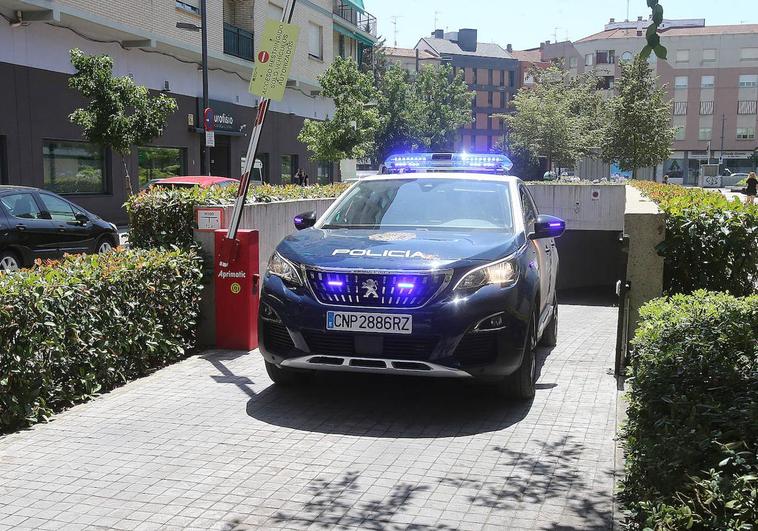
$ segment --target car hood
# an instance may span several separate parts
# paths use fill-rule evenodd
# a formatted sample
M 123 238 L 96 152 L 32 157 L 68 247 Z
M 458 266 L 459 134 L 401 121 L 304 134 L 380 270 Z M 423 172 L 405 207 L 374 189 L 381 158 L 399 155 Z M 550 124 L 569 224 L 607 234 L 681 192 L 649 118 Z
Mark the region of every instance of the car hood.
M 465 232 L 442 230 L 404 230 L 320 229 L 310 228 L 286 237 L 280 244 L 278 250 L 284 257 L 299 263 L 313 266 L 355 269 L 406 269 L 423 270 L 447 267 L 463 267 L 469 264 L 493 261 L 510 255 L 524 244 L 524 235 L 490 231 Z

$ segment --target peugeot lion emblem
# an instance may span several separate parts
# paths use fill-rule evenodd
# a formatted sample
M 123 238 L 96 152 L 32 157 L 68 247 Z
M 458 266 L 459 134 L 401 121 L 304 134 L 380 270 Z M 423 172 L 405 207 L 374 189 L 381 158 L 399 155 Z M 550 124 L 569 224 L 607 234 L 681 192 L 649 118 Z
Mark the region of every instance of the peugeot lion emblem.
M 361 288 L 365 290 L 364 298 L 369 298 L 371 297 L 379 299 L 378 292 L 378 282 L 374 279 L 368 279 L 363 282 Z

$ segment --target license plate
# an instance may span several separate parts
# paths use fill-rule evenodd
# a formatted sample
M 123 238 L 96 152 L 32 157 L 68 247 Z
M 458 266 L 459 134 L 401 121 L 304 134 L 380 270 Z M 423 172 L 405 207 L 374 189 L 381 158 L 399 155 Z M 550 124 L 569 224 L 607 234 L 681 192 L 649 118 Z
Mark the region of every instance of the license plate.
M 412 334 L 412 315 L 406 314 L 387 314 L 327 311 L 326 329 L 336 331 L 345 331 L 400 334 Z

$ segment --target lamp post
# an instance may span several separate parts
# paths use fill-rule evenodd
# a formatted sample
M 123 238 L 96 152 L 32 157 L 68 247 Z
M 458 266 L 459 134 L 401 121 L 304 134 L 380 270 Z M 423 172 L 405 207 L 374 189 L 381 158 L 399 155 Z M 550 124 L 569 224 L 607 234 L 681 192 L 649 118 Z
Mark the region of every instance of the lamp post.
M 201 22 L 200 26 L 190 23 L 185 23 L 179 22 L 175 24 L 177 28 L 196 32 L 201 31 L 202 60 L 202 103 L 203 113 L 209 106 L 208 81 L 208 64 L 207 33 L 207 19 L 206 0 L 200 0 Z M 201 150 L 202 172 L 203 175 L 210 175 L 210 153 L 203 139 Z

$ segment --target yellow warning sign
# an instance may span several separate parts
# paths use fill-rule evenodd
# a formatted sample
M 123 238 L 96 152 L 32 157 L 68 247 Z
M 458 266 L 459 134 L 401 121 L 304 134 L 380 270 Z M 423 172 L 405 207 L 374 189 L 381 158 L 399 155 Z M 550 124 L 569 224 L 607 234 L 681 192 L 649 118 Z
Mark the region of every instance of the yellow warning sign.
M 256 61 L 249 87 L 249 92 L 271 100 L 279 101 L 283 99 L 287 81 L 290 73 L 299 33 L 299 27 L 293 24 L 282 23 L 274 20 L 266 20 L 264 31 L 260 44 L 260 50 L 256 57 Z

